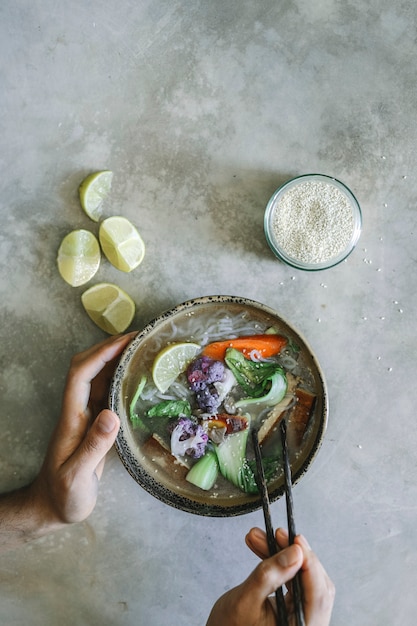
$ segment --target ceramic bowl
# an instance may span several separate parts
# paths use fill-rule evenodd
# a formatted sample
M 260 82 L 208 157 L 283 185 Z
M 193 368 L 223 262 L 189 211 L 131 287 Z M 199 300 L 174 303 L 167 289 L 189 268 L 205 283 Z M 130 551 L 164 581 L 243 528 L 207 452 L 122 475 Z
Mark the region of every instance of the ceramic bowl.
M 239 334 L 259 334 L 272 327 L 289 340 L 282 357 L 284 367 L 295 374 L 302 372 L 303 382 L 316 396 L 314 410 L 300 448 L 295 452 L 290 451 L 291 470 L 295 484 L 309 468 L 319 449 L 326 429 L 328 409 L 326 384 L 323 373 L 311 348 L 298 332 L 275 311 L 267 306 L 251 300 L 234 296 L 208 296 L 187 301 L 165 312 L 149 323 L 138 334 L 125 350 L 115 371 L 110 390 L 110 406 L 120 417 L 121 425 L 116 444 L 116 449 L 125 468 L 138 484 L 157 499 L 171 506 L 189 513 L 206 516 L 221 517 L 235 516 L 253 511 L 261 507 L 262 503 L 259 495 L 247 495 L 220 476 L 212 490 L 204 491 L 185 480 L 183 471 L 178 466 L 173 470 L 172 455 L 155 455 L 147 449 L 151 432 L 144 432 L 130 420 L 130 407 L 143 372 L 151 380 L 153 361 L 158 352 L 170 342 L 197 341 L 202 345 L 218 339 L 223 334 L 230 338 L 230 328 L 234 327 L 237 319 L 240 326 L 245 325 L 245 332 Z M 279 498 L 284 494 L 284 478 L 281 470 L 268 487 L 271 502 Z M 217 337 L 213 335 L 220 327 L 224 328 Z
M 264 216 L 264 231 L 267 242 L 276 257 L 288 265 L 298 269 L 313 271 L 328 269 L 344 261 L 354 249 L 360 237 L 362 225 L 362 216 L 360 207 L 354 195 L 341 181 L 329 176 L 318 174 L 307 174 L 291 179 L 277 189 L 268 202 Z

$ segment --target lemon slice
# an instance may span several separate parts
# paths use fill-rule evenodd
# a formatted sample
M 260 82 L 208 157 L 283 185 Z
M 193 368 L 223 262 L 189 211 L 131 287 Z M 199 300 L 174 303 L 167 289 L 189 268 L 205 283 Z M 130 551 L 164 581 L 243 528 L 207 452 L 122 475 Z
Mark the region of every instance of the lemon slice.
M 98 222 L 102 215 L 102 203 L 109 193 L 111 188 L 113 172 L 108 170 L 103 170 L 89 175 L 83 180 L 79 187 L 79 196 L 81 205 L 86 214 L 94 221 Z
M 154 383 L 159 390 L 164 393 L 176 379 L 180 373 L 184 372 L 189 364 L 201 349 L 200 345 L 193 343 L 175 343 L 167 346 L 159 352 L 155 359 L 152 370 L 152 374 Z
M 85 284 L 96 274 L 100 264 L 101 256 L 99 244 L 95 236 L 90 231 L 81 229 L 70 232 L 65 236 L 60 245 L 57 256 L 57 263 L 59 272 L 62 278 L 73 287 Z
M 135 313 L 135 305 L 132 299 L 126 292 L 116 285 L 109 283 L 100 283 L 89 288 L 82 294 L 81 299 L 83 305 L 88 315 L 99 328 L 112 335 L 124 332 L 131 323 Z
M 119 216 L 114 216 L 106 219 L 100 224 L 99 233 L 99 238 L 102 249 L 108 260 L 118 269 L 125 272 L 129 272 L 136 268 L 143 260 L 145 252 L 145 245 L 137 230 L 127 218 Z

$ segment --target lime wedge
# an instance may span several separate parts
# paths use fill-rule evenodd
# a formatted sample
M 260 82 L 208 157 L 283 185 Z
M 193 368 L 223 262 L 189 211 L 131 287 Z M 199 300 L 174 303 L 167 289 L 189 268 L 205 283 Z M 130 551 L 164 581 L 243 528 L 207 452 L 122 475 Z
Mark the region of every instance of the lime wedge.
M 73 287 L 85 284 L 96 274 L 100 264 L 101 256 L 99 244 L 95 236 L 90 231 L 81 229 L 70 232 L 65 236 L 60 245 L 57 256 L 57 263 L 59 272 L 62 278 Z
M 143 260 L 145 252 L 145 245 L 137 230 L 127 218 L 119 216 L 114 216 L 106 219 L 100 224 L 99 233 L 99 238 L 102 249 L 108 260 L 118 269 L 125 272 L 129 272 L 136 268 Z
M 193 343 L 175 343 L 167 346 L 159 352 L 155 359 L 152 370 L 153 381 L 156 386 L 163 394 L 183 371 L 184 372 L 189 364 L 201 349 L 200 345 Z
M 83 180 L 79 187 L 79 196 L 81 205 L 86 214 L 94 221 L 98 222 L 102 215 L 102 203 L 109 193 L 111 188 L 113 172 L 108 170 L 103 170 L 89 175 Z
M 132 299 L 126 292 L 116 285 L 109 283 L 101 283 L 91 287 L 82 294 L 81 299 L 83 305 L 88 315 L 99 328 L 112 335 L 124 332 L 131 323 L 135 313 L 135 305 Z

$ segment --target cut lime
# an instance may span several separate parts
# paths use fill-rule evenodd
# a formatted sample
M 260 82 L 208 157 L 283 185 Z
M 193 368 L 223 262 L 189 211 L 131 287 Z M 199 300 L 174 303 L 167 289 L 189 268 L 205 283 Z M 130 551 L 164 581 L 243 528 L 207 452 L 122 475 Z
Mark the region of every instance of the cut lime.
M 126 292 L 116 285 L 108 283 L 101 283 L 91 287 L 82 294 L 81 299 L 83 305 L 88 315 L 99 328 L 112 335 L 124 332 L 131 323 L 135 313 L 135 305 L 132 299 Z
M 201 349 L 200 345 L 193 343 L 175 343 L 167 346 L 159 352 L 155 359 L 153 366 L 152 373 L 154 384 L 163 394 L 183 371 L 184 372 L 189 364 Z
M 108 170 L 103 170 L 89 175 L 83 180 L 79 187 L 79 196 L 81 205 L 86 214 L 94 221 L 98 222 L 102 215 L 102 203 L 109 193 L 111 188 L 113 172 Z
M 125 272 L 130 272 L 140 264 L 144 257 L 145 251 L 145 245 L 137 230 L 126 217 L 114 216 L 106 219 L 100 224 L 99 233 L 99 238 L 102 249 L 108 260 L 118 269 Z
M 62 241 L 58 251 L 57 260 L 58 269 L 61 276 L 64 280 L 72 286 L 79 286 L 84 284 L 90 280 L 96 273 L 100 264 L 101 256 L 99 244 L 95 236 L 90 231 L 81 229 L 75 230 L 66 235 Z

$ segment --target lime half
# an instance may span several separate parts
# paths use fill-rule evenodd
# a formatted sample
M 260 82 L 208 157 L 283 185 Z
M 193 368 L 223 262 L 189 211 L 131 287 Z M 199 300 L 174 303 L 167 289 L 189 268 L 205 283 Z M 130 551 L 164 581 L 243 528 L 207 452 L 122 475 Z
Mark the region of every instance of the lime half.
M 137 230 L 127 218 L 119 216 L 114 216 L 106 219 L 100 224 L 99 233 L 99 238 L 102 249 L 105 255 L 112 265 L 118 269 L 125 272 L 129 272 L 136 268 L 143 260 L 145 252 L 145 245 L 140 235 Z
M 79 196 L 81 205 L 86 214 L 94 221 L 98 222 L 102 215 L 102 205 L 103 201 L 108 195 L 110 191 L 113 177 L 113 172 L 108 170 L 103 170 L 89 175 L 83 180 L 79 187 Z
M 89 281 L 96 273 L 100 264 L 101 256 L 99 244 L 95 236 L 90 231 L 81 229 L 70 232 L 65 236 L 61 243 L 58 251 L 57 260 L 58 269 L 61 276 L 66 282 L 75 287 L 82 285 Z
M 116 285 L 109 283 L 101 283 L 91 287 L 82 294 L 81 299 L 83 305 L 88 315 L 99 328 L 112 335 L 124 332 L 131 323 L 135 313 L 135 305 L 132 299 L 126 292 Z
M 200 345 L 193 343 L 176 343 L 169 345 L 159 352 L 155 359 L 152 370 L 153 381 L 156 386 L 163 394 L 176 379 L 187 367 L 201 349 Z

